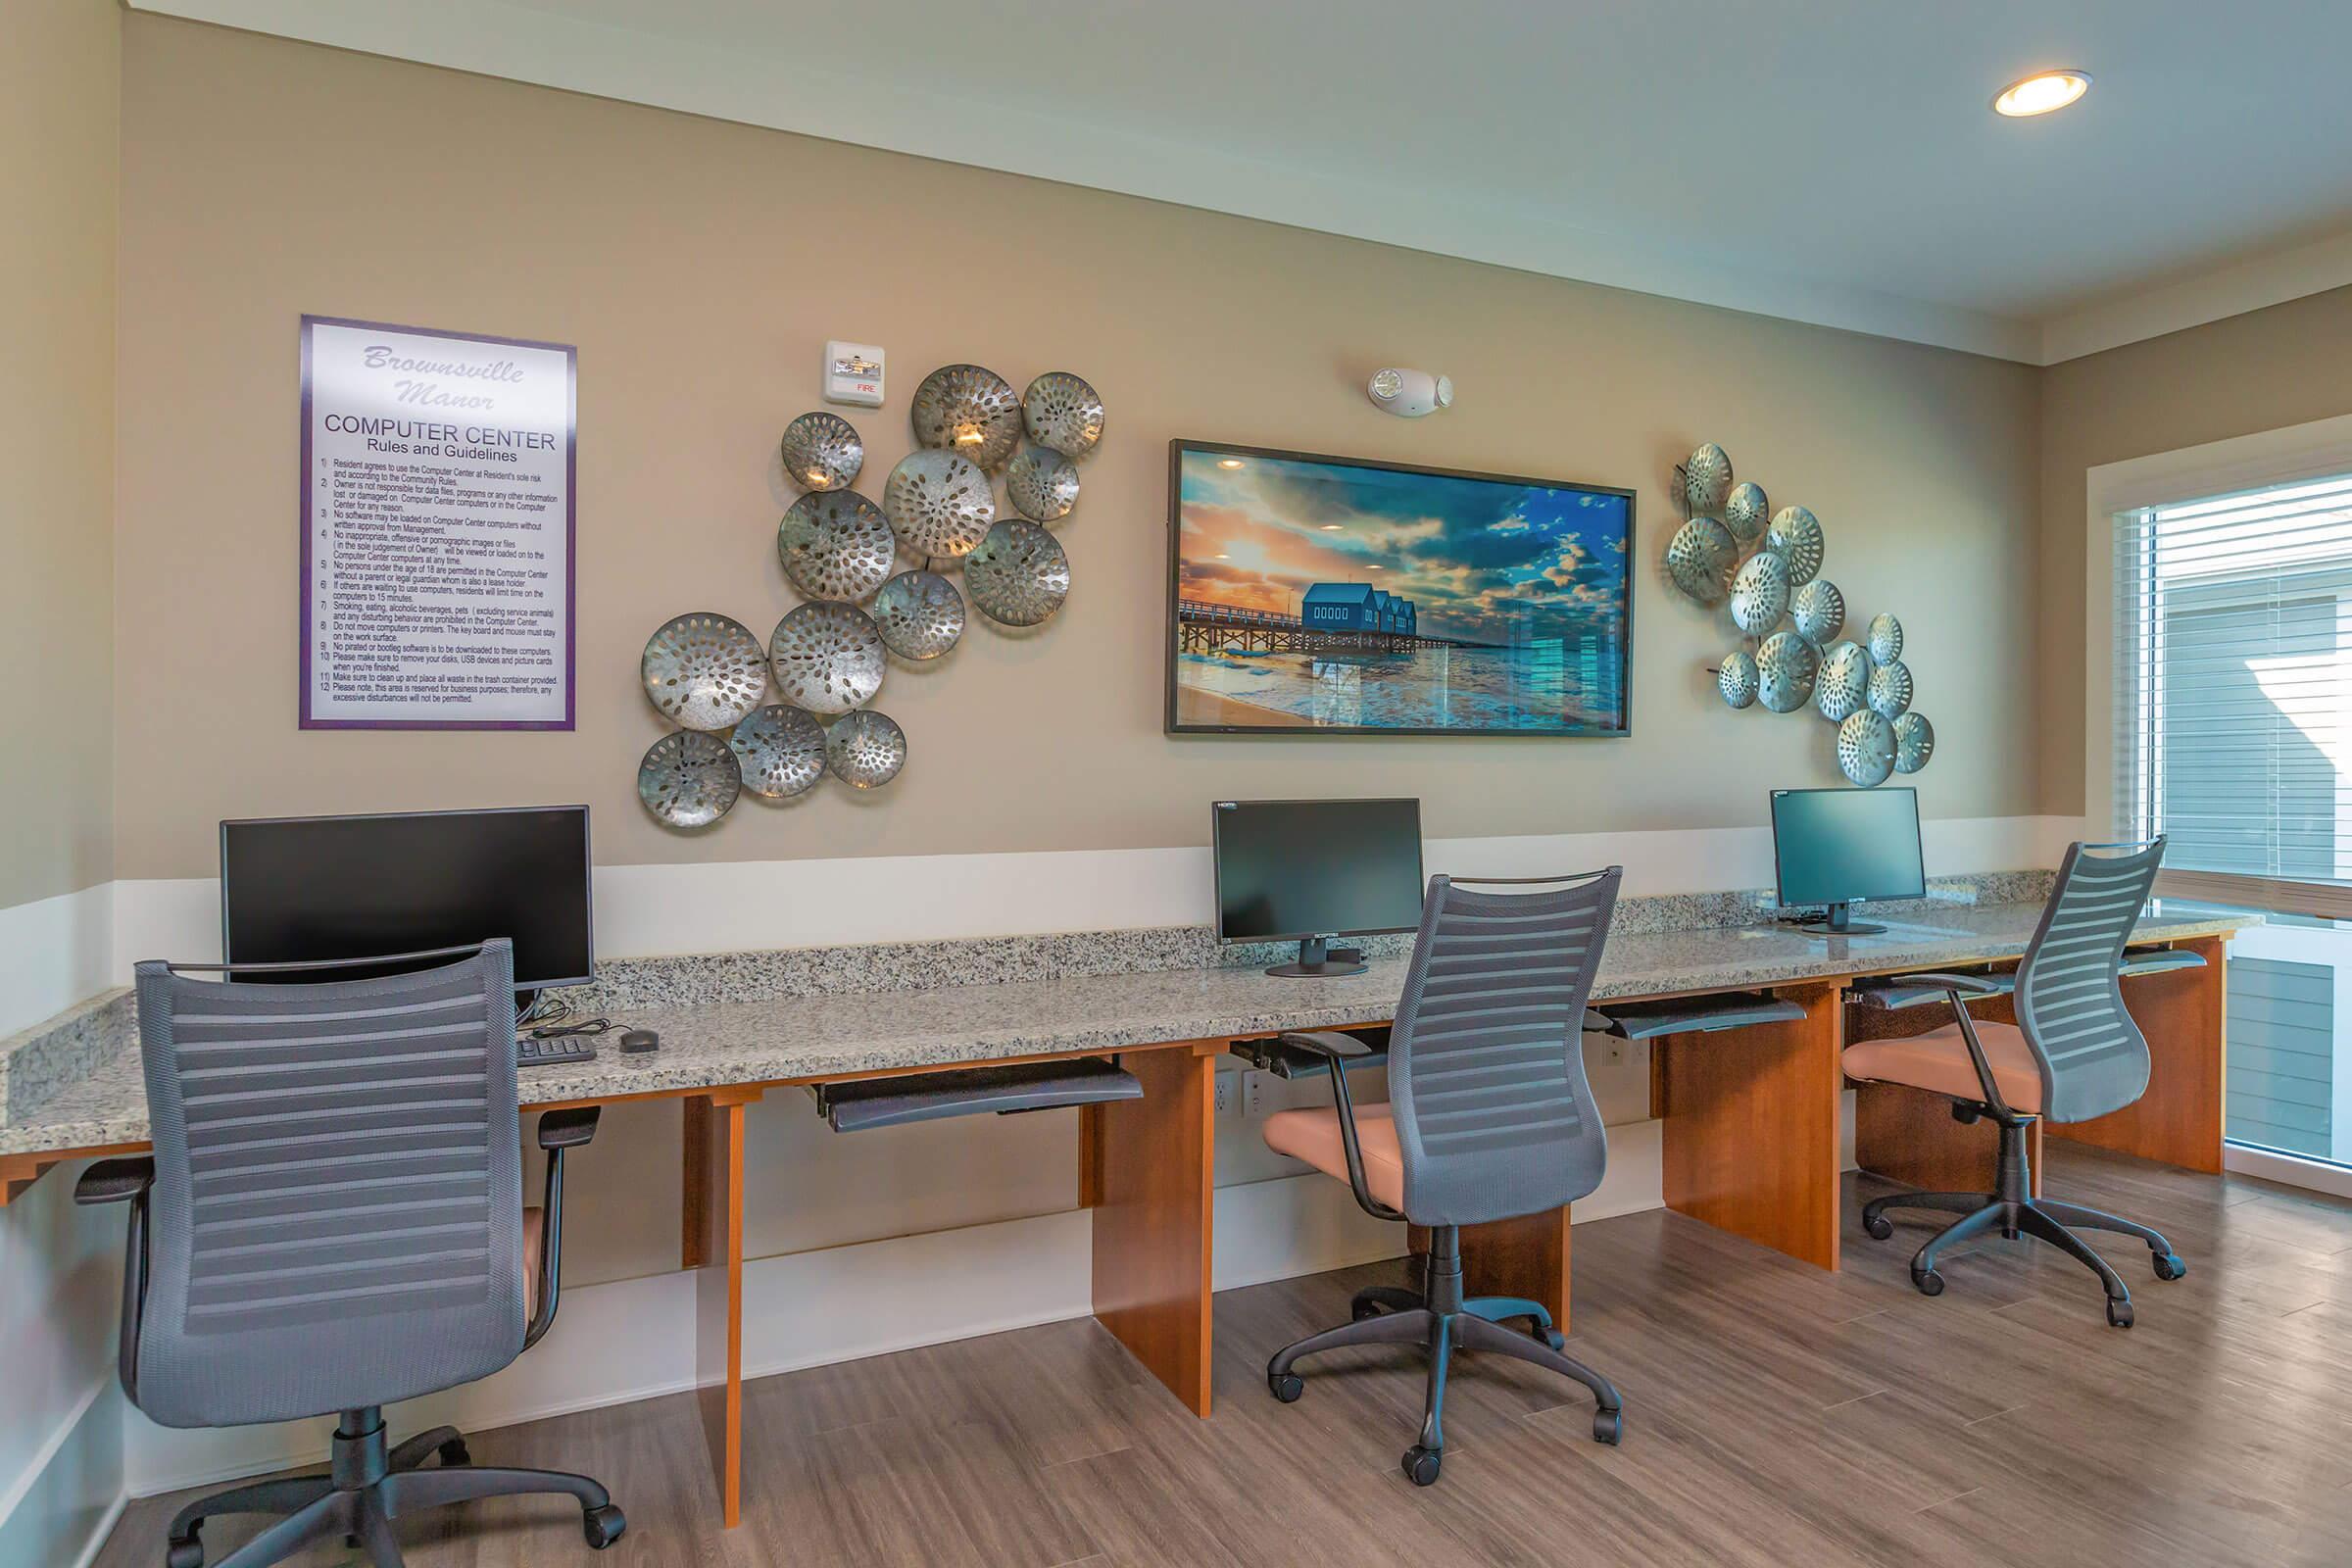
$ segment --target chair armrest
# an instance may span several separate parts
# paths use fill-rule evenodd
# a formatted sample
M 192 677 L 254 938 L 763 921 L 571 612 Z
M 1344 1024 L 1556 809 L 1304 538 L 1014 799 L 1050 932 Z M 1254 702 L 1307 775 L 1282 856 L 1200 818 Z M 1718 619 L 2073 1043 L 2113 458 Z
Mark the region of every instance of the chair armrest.
M 75 1203 L 86 1205 L 120 1201 L 144 1195 L 154 1184 L 155 1168 L 152 1156 L 110 1158 L 95 1162 L 82 1172 L 74 1188 L 74 1197 Z
M 585 1105 L 550 1110 L 541 1116 L 537 1130 L 538 1145 L 544 1152 L 585 1146 L 592 1140 L 598 1128 L 601 1106 Z
M 1351 1057 L 1359 1057 L 1373 1054 L 1373 1048 L 1349 1035 L 1337 1032 L 1288 1032 L 1281 1036 L 1282 1043 L 1296 1046 L 1317 1053 L 1336 1062 Z
M 2006 994 L 2012 988 L 2014 976 L 1936 972 L 1903 975 L 1900 979 L 1909 984 L 1936 987 L 1950 992 L 1959 992 L 1974 996 L 1994 996 Z
M 1369 1192 L 1344 1061 L 1348 1056 L 1370 1054 L 1370 1048 L 1347 1035 L 1325 1032 L 1285 1033 L 1282 1041 L 1324 1055 L 1331 1061 L 1335 1106 L 1351 1192 L 1360 1208 L 1380 1219 L 1403 1219 L 1403 1214 L 1376 1200 Z

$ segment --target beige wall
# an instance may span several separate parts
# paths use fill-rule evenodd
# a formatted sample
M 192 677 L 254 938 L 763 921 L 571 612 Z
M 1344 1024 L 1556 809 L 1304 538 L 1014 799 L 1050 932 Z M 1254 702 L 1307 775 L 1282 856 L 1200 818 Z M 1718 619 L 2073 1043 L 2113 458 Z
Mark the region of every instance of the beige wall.
M 1725 711 L 1700 668 L 1731 637 L 1662 584 L 1669 465 L 1699 439 L 1716 439 L 1779 500 L 1809 503 L 1829 526 L 1832 569 L 1856 612 L 1898 611 L 1942 750 L 1919 782 L 1931 816 L 2024 813 L 2034 787 L 2015 751 L 2030 663 L 2036 407 L 2031 368 L 1529 275 L 1116 196 L 137 15 L 126 35 L 119 614 L 137 700 L 120 733 L 122 871 L 129 877 L 207 875 L 221 815 L 588 799 L 608 863 L 1203 843 L 1213 796 L 1418 793 L 1436 836 L 1761 823 L 1765 785 L 1836 780 L 1821 720 Z M 1179 435 L 1633 485 L 1642 495 L 1632 741 L 1174 740 L 1160 734 L 1167 441 Z M 897 784 L 867 799 L 831 784 L 783 809 L 752 803 L 700 838 L 665 834 L 633 800 L 634 760 L 662 728 L 635 686 L 642 642 L 667 615 L 708 607 L 765 631 L 794 601 L 773 556 L 775 437 L 814 397 L 825 338 L 880 342 L 891 355 L 892 402 L 863 416 L 869 494 L 907 446 L 906 400 L 928 368 L 971 359 L 1015 379 L 1068 367 L 1104 391 L 1111 421 L 1065 537 L 1077 584 L 1063 614 L 1026 638 L 977 626 L 941 668 L 894 667 L 876 706 L 906 724 L 912 760 Z M 299 733 L 296 728 L 294 516 L 297 319 L 304 311 L 576 343 L 580 351 L 579 729 L 571 735 Z M 1358 390 L 1381 362 L 1450 371 L 1460 406 L 1420 423 L 1382 416 Z
M 112 876 L 113 466 L 120 16 L 112 0 L 29 0 L 7 8 L 7 45 L 0 52 L 0 908 L 85 888 Z
M 2041 467 L 2038 635 L 2049 677 L 2038 682 L 2041 737 L 2038 798 L 2044 811 L 2097 816 L 2106 809 L 2107 779 L 2095 779 L 2096 800 L 2085 792 L 2085 692 L 2081 675 L 2086 657 L 2106 651 L 2085 647 L 2085 623 L 2104 625 L 2103 607 L 2088 607 L 2085 471 L 2093 466 L 2352 413 L 2352 288 L 2344 288 L 2052 367 L 2042 372 Z

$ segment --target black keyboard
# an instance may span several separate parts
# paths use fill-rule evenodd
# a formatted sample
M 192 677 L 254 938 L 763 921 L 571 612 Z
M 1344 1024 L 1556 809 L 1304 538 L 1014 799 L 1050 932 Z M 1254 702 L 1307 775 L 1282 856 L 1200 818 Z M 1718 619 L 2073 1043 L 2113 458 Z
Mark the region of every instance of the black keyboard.
M 548 1038 L 524 1036 L 515 1040 L 516 1064 L 518 1068 L 591 1061 L 596 1056 L 595 1047 L 586 1039 L 579 1036 L 563 1036 Z

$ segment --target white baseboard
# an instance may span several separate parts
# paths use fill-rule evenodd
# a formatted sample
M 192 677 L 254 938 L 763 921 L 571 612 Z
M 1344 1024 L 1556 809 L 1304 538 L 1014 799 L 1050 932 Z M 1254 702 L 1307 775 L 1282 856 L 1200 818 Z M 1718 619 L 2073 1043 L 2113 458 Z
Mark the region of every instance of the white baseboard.
M 0 1503 L 0 1568 L 52 1568 L 59 1564 L 85 1565 L 94 1559 L 124 1506 L 123 1417 L 127 1407 L 110 1365 L 55 1430 Z

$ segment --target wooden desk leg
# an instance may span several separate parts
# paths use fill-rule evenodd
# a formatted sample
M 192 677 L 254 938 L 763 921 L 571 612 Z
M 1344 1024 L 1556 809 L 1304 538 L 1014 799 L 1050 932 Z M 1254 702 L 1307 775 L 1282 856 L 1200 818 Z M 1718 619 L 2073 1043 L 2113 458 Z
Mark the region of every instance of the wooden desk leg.
M 1570 1208 L 1564 1207 L 1488 1224 L 1462 1226 L 1460 1236 L 1466 1297 L 1508 1297 L 1532 1299 L 1550 1311 L 1555 1328 L 1565 1336 L 1570 1330 Z M 1416 1256 L 1427 1252 L 1427 1232 L 1419 1227 L 1410 1227 L 1410 1246 Z
M 711 1101 L 706 1097 L 694 1096 L 682 1101 L 681 1269 L 700 1269 L 706 1261 L 705 1249 L 713 1177 L 710 1140 Z
M 1093 1299 L 1097 1318 L 1199 1416 L 1210 1413 L 1211 1252 L 1214 1056 L 1180 1047 L 1126 1054 L 1120 1060 L 1145 1086 L 1143 1099 L 1100 1104 L 1087 1157 L 1097 1167 L 1093 1193 Z
M 2215 1175 L 2222 1170 L 2223 1131 L 2225 957 L 2221 939 L 2207 938 L 2172 944 L 2203 955 L 2206 966 L 2138 976 L 2122 982 L 2126 1004 L 2148 1043 L 2152 1059 L 2149 1087 L 2136 1103 L 2093 1120 L 2053 1126 L 2050 1135 Z
M 745 1102 L 694 1096 L 687 1101 L 689 1137 L 700 1135 L 708 1182 L 699 1215 L 703 1227 L 696 1277 L 696 1346 L 699 1394 L 724 1526 L 731 1529 L 741 1522 L 742 1433 L 743 1229 Z
M 1660 1039 L 1653 1047 L 1662 1133 L 1662 1185 L 1666 1205 L 1678 1211 L 1830 1270 L 1838 1267 L 1841 988 L 1832 984 L 1783 988 L 1777 993 L 1805 1006 L 1803 1020 Z

